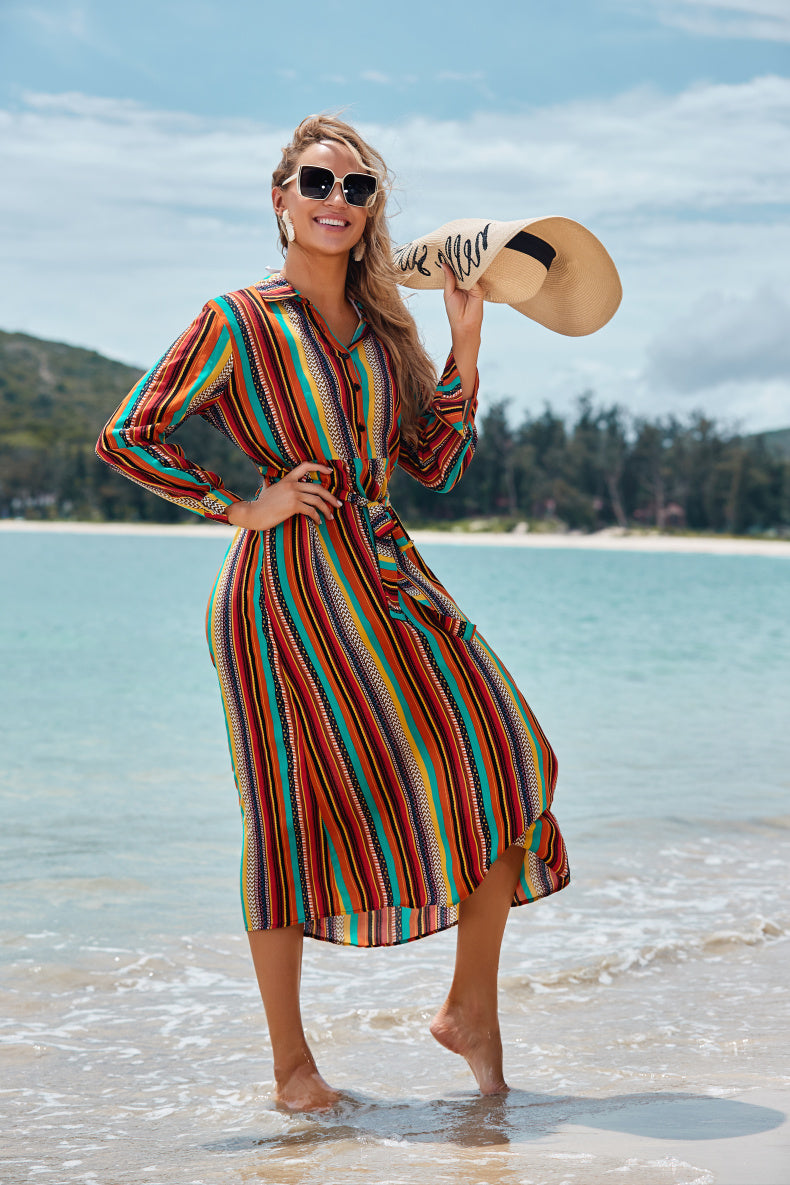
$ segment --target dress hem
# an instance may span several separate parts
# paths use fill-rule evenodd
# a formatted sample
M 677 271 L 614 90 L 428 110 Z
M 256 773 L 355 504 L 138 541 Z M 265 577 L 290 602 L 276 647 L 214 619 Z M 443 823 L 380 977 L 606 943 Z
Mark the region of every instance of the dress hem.
M 504 852 L 500 852 L 486 867 L 483 878 L 457 902 L 449 905 L 430 903 L 419 905 L 399 904 L 355 912 L 315 917 L 304 920 L 304 937 L 336 945 L 365 949 L 405 945 L 452 928 L 458 924 L 458 908 L 480 885 L 492 866 Z M 525 857 L 519 881 L 510 908 L 531 904 L 562 890 L 570 883 L 570 872 L 566 868 L 561 872 L 554 871 L 529 848 L 525 848 Z M 282 927 L 247 927 L 247 933 L 262 929 L 274 929 Z

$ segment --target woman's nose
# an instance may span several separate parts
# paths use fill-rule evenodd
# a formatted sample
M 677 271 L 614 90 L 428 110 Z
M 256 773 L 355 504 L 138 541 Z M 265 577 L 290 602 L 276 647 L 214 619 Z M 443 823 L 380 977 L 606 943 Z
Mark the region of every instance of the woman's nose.
M 342 189 L 342 180 L 336 180 L 330 193 L 325 200 L 327 202 L 332 202 L 339 196 L 342 205 L 346 205 L 348 204 Z

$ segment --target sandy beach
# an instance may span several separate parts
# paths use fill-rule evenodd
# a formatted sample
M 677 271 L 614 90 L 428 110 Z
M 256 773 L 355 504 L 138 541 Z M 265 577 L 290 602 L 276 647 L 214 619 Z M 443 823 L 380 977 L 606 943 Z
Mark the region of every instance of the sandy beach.
M 790 558 L 790 540 L 751 539 L 742 537 L 694 536 L 630 533 L 622 533 L 617 529 L 607 529 L 590 534 L 572 533 L 516 533 L 416 529 L 408 532 L 416 544 L 445 544 L 461 546 L 491 546 L 515 548 L 572 549 L 599 551 L 762 556 Z M 231 537 L 236 532 L 234 528 L 215 523 L 199 522 L 191 524 L 99 523 L 71 521 L 43 521 L 7 519 L 0 521 L 0 532 L 56 532 L 69 534 L 142 535 L 166 537 L 198 537 L 219 533 Z
M 432 989 L 424 968 L 450 941 L 386 958 L 389 992 L 376 998 L 331 950 L 306 951 L 306 1001 L 315 1022 L 309 1034 L 321 1061 L 346 1095 L 342 1104 L 328 1115 L 300 1116 L 277 1112 L 269 1096 L 268 1048 L 241 935 L 163 945 L 150 941 L 146 953 L 122 951 L 120 962 L 94 948 L 83 951 L 84 971 L 40 966 L 31 1000 L 28 974 L 21 965 L 9 974 L 15 1033 L 6 1052 L 18 1091 L 7 1101 L 5 1183 L 17 1185 L 39 1178 L 67 1185 L 98 1181 L 123 1185 L 223 1185 L 230 1180 L 275 1185 L 306 1185 L 384 1182 L 388 1185 L 602 1185 L 620 1180 L 638 1185 L 787 1185 L 790 1180 L 790 1095 L 781 1082 L 788 1044 L 781 1030 L 786 1001 L 787 942 L 735 948 L 693 965 L 668 962 L 603 986 L 593 983 L 535 995 L 516 977 L 504 976 L 502 1006 L 512 1091 L 506 1099 L 476 1097 L 462 1062 L 433 1048 L 425 1032 Z M 365 962 L 383 984 L 384 959 Z M 711 1034 L 718 1021 L 729 1031 L 729 1040 Z M 759 978 L 762 991 L 750 1000 L 749 985 Z M 748 1013 L 737 1013 L 724 987 Z M 709 1008 L 699 1009 L 700 990 Z

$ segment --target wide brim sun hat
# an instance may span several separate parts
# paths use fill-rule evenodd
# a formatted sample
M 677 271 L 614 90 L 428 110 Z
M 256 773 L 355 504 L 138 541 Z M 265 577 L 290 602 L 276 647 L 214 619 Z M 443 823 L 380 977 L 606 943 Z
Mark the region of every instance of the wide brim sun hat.
M 568 336 L 583 336 L 597 331 L 611 319 L 621 302 L 622 288 L 617 269 L 602 243 L 580 223 L 557 215 L 520 221 L 501 221 L 481 219 L 457 219 L 394 250 L 393 259 L 401 275 L 399 283 L 414 289 L 439 289 L 444 287 L 444 273 L 440 263 L 446 262 L 452 269 L 462 290 L 479 283 L 486 301 L 508 304 L 519 312 L 550 329 Z

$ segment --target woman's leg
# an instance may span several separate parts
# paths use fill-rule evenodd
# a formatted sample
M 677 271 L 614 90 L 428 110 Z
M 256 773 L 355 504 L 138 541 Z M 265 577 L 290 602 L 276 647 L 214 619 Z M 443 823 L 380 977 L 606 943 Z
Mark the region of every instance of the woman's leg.
M 430 1025 L 431 1033 L 445 1047 L 465 1057 L 477 1080 L 481 1094 L 496 1094 L 508 1089 L 503 1077 L 502 1052 L 497 1003 L 497 983 L 500 949 L 508 914 L 524 860 L 524 848 L 513 845 L 497 859 L 476 891 L 460 903 L 455 970 L 448 997 Z
M 274 1059 L 275 1097 L 277 1102 L 293 1110 L 325 1110 L 334 1105 L 340 1097 L 319 1074 L 303 1030 L 299 999 L 303 937 L 303 926 L 296 925 L 276 929 L 252 931 L 248 933 L 254 966 L 266 1015 Z

